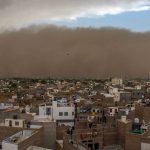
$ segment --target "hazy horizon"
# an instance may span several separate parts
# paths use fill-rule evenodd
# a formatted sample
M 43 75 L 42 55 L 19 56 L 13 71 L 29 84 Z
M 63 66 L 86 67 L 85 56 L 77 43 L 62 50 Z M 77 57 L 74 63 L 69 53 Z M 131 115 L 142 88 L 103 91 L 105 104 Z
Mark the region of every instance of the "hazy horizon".
M 0 34 L 0 77 L 51 77 L 74 78 L 96 78 L 109 76 L 140 77 L 146 77 L 150 71 L 150 66 L 149 68 L 150 61 L 149 57 L 150 51 L 149 52 L 150 42 L 150 33 L 146 32 L 145 33 L 131 32 L 127 30 L 111 28 L 102 28 L 98 29 L 94 28 L 72 28 L 49 26 L 40 27 L 38 26 L 32 26 L 32 27 L 11 32 L 5 32 Z

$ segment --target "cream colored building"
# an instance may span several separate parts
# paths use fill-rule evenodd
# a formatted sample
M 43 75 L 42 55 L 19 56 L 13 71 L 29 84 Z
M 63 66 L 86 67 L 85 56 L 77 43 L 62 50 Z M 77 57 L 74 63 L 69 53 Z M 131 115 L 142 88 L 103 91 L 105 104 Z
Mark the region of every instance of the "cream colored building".
M 5 119 L 4 125 L 8 127 L 18 127 L 22 128 L 25 127 L 25 120 L 23 119 Z

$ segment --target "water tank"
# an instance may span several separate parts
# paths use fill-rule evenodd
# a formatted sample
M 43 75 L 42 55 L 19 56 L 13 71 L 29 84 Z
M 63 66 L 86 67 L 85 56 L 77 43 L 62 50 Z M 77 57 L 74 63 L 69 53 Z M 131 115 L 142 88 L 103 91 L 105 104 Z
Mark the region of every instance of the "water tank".
M 142 122 L 141 124 L 139 118 L 135 118 L 134 121 L 133 126 L 133 130 L 140 130 L 141 128 Z

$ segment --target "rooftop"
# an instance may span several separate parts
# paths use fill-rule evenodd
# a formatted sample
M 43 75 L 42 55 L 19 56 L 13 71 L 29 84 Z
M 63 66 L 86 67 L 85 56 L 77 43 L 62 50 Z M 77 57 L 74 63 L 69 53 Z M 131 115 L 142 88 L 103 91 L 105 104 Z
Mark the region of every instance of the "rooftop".
M 144 130 L 141 129 L 139 130 L 136 129 L 136 130 L 131 131 L 131 133 L 138 134 L 144 134 Z
M 11 136 L 3 141 L 4 142 L 12 144 L 16 144 L 16 145 L 22 142 L 27 139 L 39 131 L 33 130 L 24 130 L 22 131 L 21 131 Z
M 40 147 L 35 146 L 31 146 L 26 150 L 50 150 L 52 149 L 48 149 Z

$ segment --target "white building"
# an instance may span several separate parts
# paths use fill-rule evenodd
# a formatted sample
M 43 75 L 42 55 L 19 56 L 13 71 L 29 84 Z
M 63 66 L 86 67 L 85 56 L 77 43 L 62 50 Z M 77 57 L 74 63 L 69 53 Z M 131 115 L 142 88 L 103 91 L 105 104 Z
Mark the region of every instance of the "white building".
M 110 116 L 115 116 L 115 114 L 117 114 L 119 110 L 118 107 L 107 107 L 106 110 L 107 115 Z
M 18 96 L 17 98 L 17 95 L 13 94 L 15 95 L 12 95 L 12 100 L 17 100 Z
M 118 93 L 114 93 L 114 102 L 119 102 L 120 100 L 120 92 L 116 92 Z
M 41 118 L 49 118 L 51 120 L 56 120 L 58 122 L 72 122 L 74 121 L 75 113 L 75 109 L 74 104 L 69 105 L 68 103 L 59 103 L 56 101 L 52 101 L 52 103 L 42 104 L 39 106 L 39 115 L 34 117 L 35 120 Z
M 118 88 L 115 88 L 111 86 L 109 88 L 109 93 L 112 94 L 117 93 L 118 92 Z
M 123 79 L 121 78 L 113 78 L 111 82 L 112 82 L 112 85 L 118 85 L 122 86 L 123 84 Z
M 109 88 L 109 92 L 112 96 L 113 94 L 114 102 L 119 102 L 120 100 L 120 91 L 119 93 L 118 88 L 111 87 Z
M 9 103 L 0 103 L 0 110 L 4 109 L 13 108 L 13 104 Z

